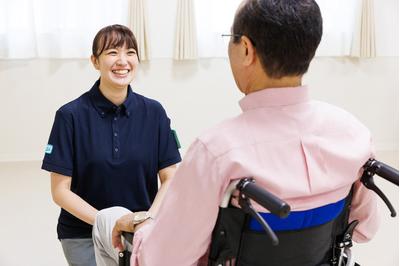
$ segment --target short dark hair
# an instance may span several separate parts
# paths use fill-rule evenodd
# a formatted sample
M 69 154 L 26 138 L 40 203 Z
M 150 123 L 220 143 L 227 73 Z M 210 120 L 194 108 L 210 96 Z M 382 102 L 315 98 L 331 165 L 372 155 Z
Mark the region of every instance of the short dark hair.
M 232 28 L 232 32 L 234 35 L 233 42 L 238 43 L 242 35 L 247 36 L 252 42 L 259 57 L 264 70 L 270 77 L 279 78 L 286 76 L 293 76 L 302 75 L 307 72 L 310 63 L 320 42 L 322 35 L 322 19 L 319 7 L 314 0 L 247 0 L 236 14 Z
M 92 48 L 92 53 L 94 57 L 98 58 L 102 53 L 104 51 L 108 49 L 126 46 L 129 50 L 132 48 L 136 50 L 138 56 L 139 62 L 140 60 L 138 52 L 138 47 L 136 39 L 132 31 L 128 27 L 117 24 L 107 26 L 101 29 L 96 35 L 93 41 Z

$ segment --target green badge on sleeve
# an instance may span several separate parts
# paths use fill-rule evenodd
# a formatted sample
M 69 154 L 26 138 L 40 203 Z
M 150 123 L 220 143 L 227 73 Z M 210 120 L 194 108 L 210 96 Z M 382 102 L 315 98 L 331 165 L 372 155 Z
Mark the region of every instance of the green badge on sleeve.
M 45 149 L 45 153 L 47 154 L 51 154 L 53 149 L 53 145 L 49 144 L 48 143 Z
M 178 138 L 176 131 L 172 129 L 173 130 L 171 130 L 173 135 L 178 148 L 179 150 L 181 147 L 181 145 Z

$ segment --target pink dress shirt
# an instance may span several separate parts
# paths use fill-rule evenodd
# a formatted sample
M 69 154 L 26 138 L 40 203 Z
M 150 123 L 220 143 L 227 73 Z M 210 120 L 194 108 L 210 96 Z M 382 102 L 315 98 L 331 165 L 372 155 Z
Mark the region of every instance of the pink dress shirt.
M 156 218 L 150 223 L 142 227 L 135 235 L 131 264 L 143 266 L 183 266 L 200 265 L 200 259 L 207 251 L 218 212 L 218 207 L 225 190 L 231 181 L 243 177 L 254 177 L 257 183 L 289 203 L 293 211 L 307 210 L 338 201 L 346 197 L 350 190 L 352 184 L 356 182 L 350 220 L 358 219 L 360 222 L 354 234 L 354 239 L 359 242 L 367 241 L 377 232 L 378 220 L 376 196 L 358 182 L 363 164 L 372 156 L 371 137 L 368 129 L 349 113 L 339 108 L 326 103 L 310 100 L 307 87 L 267 89 L 252 93 L 244 97 L 240 102 L 243 113 L 214 127 L 196 139 L 187 152 L 173 179 Z M 258 211 L 265 211 L 258 205 Z

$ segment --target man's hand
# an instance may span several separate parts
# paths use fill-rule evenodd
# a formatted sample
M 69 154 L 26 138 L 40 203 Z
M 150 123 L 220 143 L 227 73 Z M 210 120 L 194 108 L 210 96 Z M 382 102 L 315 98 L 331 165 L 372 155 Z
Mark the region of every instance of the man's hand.
M 131 232 L 131 233 L 135 232 L 148 222 L 148 220 L 136 225 L 135 226 L 133 220 L 135 213 L 129 213 L 119 218 L 116 222 L 112 231 L 112 246 L 120 251 L 124 250 L 124 247 L 121 238 L 122 232 Z
M 121 240 L 121 236 L 122 232 L 134 232 L 134 228 L 133 219 L 134 213 L 129 213 L 119 218 L 116 222 L 112 231 L 112 243 L 113 247 L 118 249 L 120 251 L 124 250 L 124 248 L 123 244 Z

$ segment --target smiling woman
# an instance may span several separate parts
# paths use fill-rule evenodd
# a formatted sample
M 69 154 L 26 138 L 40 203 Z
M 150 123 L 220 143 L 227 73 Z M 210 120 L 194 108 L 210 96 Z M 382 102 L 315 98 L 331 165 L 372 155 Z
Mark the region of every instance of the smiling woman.
M 95 68 L 100 71 L 100 90 L 104 96 L 112 101 L 113 103 L 118 105 L 122 103 L 126 97 L 126 89 L 127 87 L 133 79 L 140 59 L 137 53 L 138 47 L 136 39 L 129 29 L 118 25 L 114 25 L 102 29 L 96 36 L 93 43 L 91 60 Z
M 170 121 L 160 103 L 133 92 L 130 85 L 134 78 L 139 63 L 138 48 L 135 36 L 127 27 L 120 25 L 111 25 L 100 30 L 94 39 L 91 60 L 94 67 L 100 72 L 100 77 L 89 91 L 73 101 L 64 105 L 57 111 L 41 169 L 51 172 L 51 189 L 54 202 L 62 208 L 58 222 L 57 232 L 69 265 L 96 265 L 92 236 L 92 227 L 98 211 L 109 207 L 118 206 L 126 208 L 129 216 L 134 216 L 134 212 L 145 211 L 156 214 L 164 193 L 158 193 L 158 175 L 161 182 L 160 190 L 164 191 L 175 171 L 175 164 L 181 160 L 176 141 L 170 127 Z

